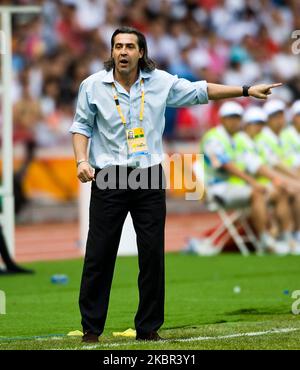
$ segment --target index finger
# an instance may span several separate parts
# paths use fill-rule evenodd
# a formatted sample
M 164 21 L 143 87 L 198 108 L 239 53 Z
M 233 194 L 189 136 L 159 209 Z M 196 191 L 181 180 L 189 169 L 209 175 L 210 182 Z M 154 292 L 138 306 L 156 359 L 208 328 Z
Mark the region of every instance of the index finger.
M 281 83 L 276 83 L 269 85 L 269 88 L 274 88 L 284 85 Z

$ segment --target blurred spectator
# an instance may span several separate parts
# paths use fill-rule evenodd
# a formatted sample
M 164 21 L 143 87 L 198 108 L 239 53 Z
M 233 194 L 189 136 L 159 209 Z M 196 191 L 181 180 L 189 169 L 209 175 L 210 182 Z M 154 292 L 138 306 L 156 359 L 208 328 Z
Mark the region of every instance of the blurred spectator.
M 63 45 L 67 50 L 73 54 L 80 56 L 84 51 L 84 47 L 83 32 L 78 21 L 76 10 L 76 0 L 63 0 L 60 4 L 59 11 L 59 18 L 55 25 L 55 31 L 57 32 L 59 43 Z
M 293 15 L 288 7 L 274 6 L 268 2 L 266 6 L 262 16 L 263 21 L 266 26 L 273 41 L 280 45 L 284 43 L 290 36 L 293 30 Z
M 62 101 L 64 100 L 59 100 L 57 104 L 56 109 L 50 113 L 47 117 L 45 122 L 36 126 L 36 137 L 38 144 L 44 147 L 53 147 L 59 145 L 64 146 L 68 144 L 69 140 L 68 129 L 72 123 L 73 117 L 73 109 L 72 105 L 68 102 Z
M 57 78 L 53 77 L 48 77 L 48 78 L 44 80 L 43 90 L 43 94 L 41 98 L 41 108 L 44 116 L 46 117 L 54 112 L 57 104 L 59 100 L 60 92 L 60 88 L 59 81 Z
M 152 30 L 146 34 L 149 51 L 150 57 L 156 61 L 159 65 L 167 67 L 173 61 L 178 58 L 178 49 L 176 41 L 167 33 L 167 26 L 166 19 L 162 17 L 155 19 L 150 23 L 149 31 Z
M 26 142 L 30 141 L 34 141 L 34 133 L 36 126 L 40 123 L 43 118 L 42 112 L 39 100 L 33 98 L 30 93 L 29 86 L 29 75 L 28 70 L 24 70 L 22 74 L 21 79 L 22 92 L 19 101 L 15 103 L 13 107 L 14 139 L 16 141 L 22 141 Z
M 188 80 L 192 81 L 196 81 L 197 79 L 196 74 L 192 72 L 191 66 L 189 62 L 189 53 L 190 49 L 188 47 L 181 50 L 179 57 L 170 62 L 169 67 L 169 71 L 171 74 L 178 75 L 182 78 L 188 79 Z
M 97 29 L 105 22 L 106 13 L 105 12 L 107 0 L 81 0 L 77 2 L 77 19 L 78 23 L 82 30 L 87 31 Z
M 111 46 L 110 44 L 111 40 L 111 36 L 116 28 L 118 27 L 121 17 L 123 9 L 120 3 L 116 0 L 111 0 L 106 2 L 106 16 L 105 23 L 102 24 L 99 28 L 99 36 L 103 41 L 108 49 L 109 51 Z
M 273 56 L 272 61 L 272 66 L 273 72 L 277 79 L 281 81 L 282 80 L 288 82 L 300 75 L 300 69 L 299 56 L 291 54 L 291 44 L 293 40 L 289 39 L 283 43 L 279 52 Z
M 136 28 L 140 30 L 141 32 L 146 33 L 147 31 L 148 25 L 146 13 L 148 0 L 133 0 L 129 2 L 129 7 L 128 5 L 127 9 L 120 20 L 123 23 L 130 24 L 131 26 Z

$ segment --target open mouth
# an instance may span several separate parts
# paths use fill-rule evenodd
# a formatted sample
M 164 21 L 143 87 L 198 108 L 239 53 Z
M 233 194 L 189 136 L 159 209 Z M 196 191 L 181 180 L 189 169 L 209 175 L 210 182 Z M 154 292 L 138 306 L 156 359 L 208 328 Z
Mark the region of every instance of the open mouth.
M 119 62 L 119 64 L 123 66 L 127 66 L 128 64 L 128 60 L 125 59 L 121 59 Z

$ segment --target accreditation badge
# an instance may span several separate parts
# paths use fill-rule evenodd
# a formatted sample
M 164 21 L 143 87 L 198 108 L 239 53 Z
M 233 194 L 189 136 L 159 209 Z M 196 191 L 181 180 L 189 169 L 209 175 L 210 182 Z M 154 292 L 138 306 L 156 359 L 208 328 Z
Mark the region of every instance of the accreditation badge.
M 148 154 L 148 149 L 146 139 L 144 132 L 144 129 L 141 127 L 135 127 L 137 128 L 127 129 L 126 131 L 126 135 L 129 152 L 129 155 L 141 155 Z

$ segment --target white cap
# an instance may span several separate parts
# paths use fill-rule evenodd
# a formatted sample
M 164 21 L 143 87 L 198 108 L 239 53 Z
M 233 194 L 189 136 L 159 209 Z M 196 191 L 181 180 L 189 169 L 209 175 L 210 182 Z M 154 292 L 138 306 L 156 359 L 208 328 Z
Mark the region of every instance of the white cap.
M 263 109 L 259 107 L 255 106 L 250 106 L 245 112 L 243 116 L 243 122 L 246 124 L 254 124 L 267 121 L 267 116 Z
M 292 118 L 293 117 L 297 115 L 300 114 L 300 100 L 298 100 L 294 102 L 290 110 Z
M 286 107 L 284 102 L 280 100 L 275 99 L 271 99 L 273 100 L 270 100 L 264 104 L 263 109 L 266 114 L 268 117 L 275 113 L 283 111 L 284 113 L 285 107 Z
M 220 107 L 219 114 L 220 117 L 225 117 L 229 116 L 236 115 L 242 116 L 244 111 L 243 107 L 239 104 L 235 102 L 231 101 L 221 104 L 223 105 Z

